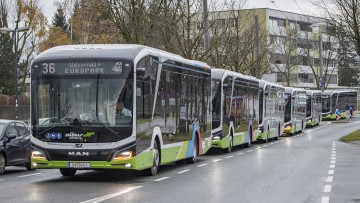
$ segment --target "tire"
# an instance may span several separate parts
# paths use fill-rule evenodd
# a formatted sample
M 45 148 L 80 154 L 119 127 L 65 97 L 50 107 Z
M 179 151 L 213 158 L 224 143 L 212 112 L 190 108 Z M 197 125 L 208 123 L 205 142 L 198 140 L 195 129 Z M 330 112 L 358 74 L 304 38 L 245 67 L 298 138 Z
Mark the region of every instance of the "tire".
M 32 168 L 31 164 L 31 160 L 29 160 L 25 165 L 25 166 L 28 171 L 32 171 L 36 169 L 34 168 Z
M 233 146 L 233 137 L 234 136 L 230 135 L 229 147 L 225 149 L 225 153 L 231 153 Z
M 197 139 L 198 140 L 196 136 L 195 137 L 193 148 L 193 157 L 187 159 L 186 162 L 190 164 L 192 164 L 196 163 L 198 155 L 198 143 Z
M 76 169 L 66 168 L 61 168 L 60 171 L 60 173 L 64 176 L 68 177 L 69 176 L 74 176 L 76 173 Z
M 156 175 L 159 168 L 160 162 L 160 157 L 159 148 L 157 143 L 154 139 L 153 152 L 153 166 L 151 168 L 147 169 L 144 170 L 145 174 L 146 175 L 150 176 L 154 176 Z
M 0 154 L 0 175 L 4 174 L 5 170 L 6 162 L 6 160 L 3 154 L 1 152 Z

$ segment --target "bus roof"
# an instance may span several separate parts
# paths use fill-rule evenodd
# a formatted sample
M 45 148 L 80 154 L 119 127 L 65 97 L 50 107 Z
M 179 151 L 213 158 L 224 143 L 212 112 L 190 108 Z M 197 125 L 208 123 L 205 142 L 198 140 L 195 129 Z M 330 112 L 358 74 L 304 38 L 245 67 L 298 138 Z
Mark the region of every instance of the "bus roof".
M 264 88 L 268 85 L 275 87 L 279 87 L 280 88 L 285 89 L 285 87 L 279 84 L 263 80 L 260 80 L 259 86 L 262 88 Z
M 239 78 L 250 81 L 259 82 L 260 80 L 252 76 L 247 75 L 243 75 L 243 74 L 228 70 L 224 69 L 214 68 L 211 69 L 212 74 L 212 78 L 215 79 L 223 79 L 227 76 L 233 76 L 237 78 Z
M 206 63 L 194 60 L 185 59 L 184 57 L 171 53 L 143 45 L 133 44 L 81 44 L 79 45 L 67 45 L 54 47 L 47 50 L 43 52 L 34 59 L 33 62 L 41 61 L 46 60 L 69 59 L 95 59 L 93 58 L 110 59 L 119 58 L 132 60 L 133 61 L 139 53 L 143 51 L 147 51 L 150 53 L 155 53 L 160 56 L 198 67 L 205 68 L 210 70 L 210 67 Z M 98 52 L 101 51 L 101 53 Z
M 285 93 L 292 94 L 297 91 L 304 92 L 305 95 L 306 91 L 304 88 L 299 88 L 289 87 L 285 87 Z
M 337 93 L 348 93 L 346 92 L 351 93 L 349 92 L 357 93 L 357 90 L 353 89 L 339 89 L 335 90 L 324 90 L 326 91 L 322 92 L 322 95 L 331 95 Z

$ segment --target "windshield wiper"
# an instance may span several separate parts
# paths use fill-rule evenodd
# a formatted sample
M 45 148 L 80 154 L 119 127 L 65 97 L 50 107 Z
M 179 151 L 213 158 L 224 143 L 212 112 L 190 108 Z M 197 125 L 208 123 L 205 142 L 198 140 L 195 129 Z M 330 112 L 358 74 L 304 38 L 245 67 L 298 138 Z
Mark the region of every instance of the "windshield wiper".
M 80 122 L 75 124 L 84 125 L 84 124 L 87 125 L 99 125 L 103 127 L 112 133 L 116 136 L 118 136 L 119 133 L 115 131 L 101 123 L 97 122 Z M 73 124 L 72 122 L 71 124 Z

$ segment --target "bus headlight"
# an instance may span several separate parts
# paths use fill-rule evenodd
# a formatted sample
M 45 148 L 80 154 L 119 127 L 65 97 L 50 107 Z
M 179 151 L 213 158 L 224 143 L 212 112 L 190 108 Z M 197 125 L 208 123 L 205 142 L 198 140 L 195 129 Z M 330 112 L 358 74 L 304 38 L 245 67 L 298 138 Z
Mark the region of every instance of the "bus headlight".
M 45 155 L 42 151 L 34 150 L 31 152 L 31 157 L 34 159 L 42 159 L 46 160 L 46 156 Z
M 220 137 L 219 136 L 215 136 L 211 139 L 216 140 L 220 140 Z
M 113 160 L 117 160 L 128 159 L 132 157 L 132 151 L 123 151 L 121 152 L 119 151 L 115 153 L 113 157 Z

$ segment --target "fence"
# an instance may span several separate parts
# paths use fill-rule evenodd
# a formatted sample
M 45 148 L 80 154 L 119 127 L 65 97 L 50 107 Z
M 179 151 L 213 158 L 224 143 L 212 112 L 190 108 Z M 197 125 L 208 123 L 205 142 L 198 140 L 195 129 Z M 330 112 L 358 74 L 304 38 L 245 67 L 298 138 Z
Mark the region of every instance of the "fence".
M 16 117 L 15 100 L 16 96 L 15 95 L 11 96 L 5 95 L 0 94 L 0 119 L 15 119 Z M 19 120 L 21 120 L 28 121 L 30 117 L 30 98 L 29 96 L 19 95 L 18 100 L 19 106 L 18 110 L 19 116 Z

